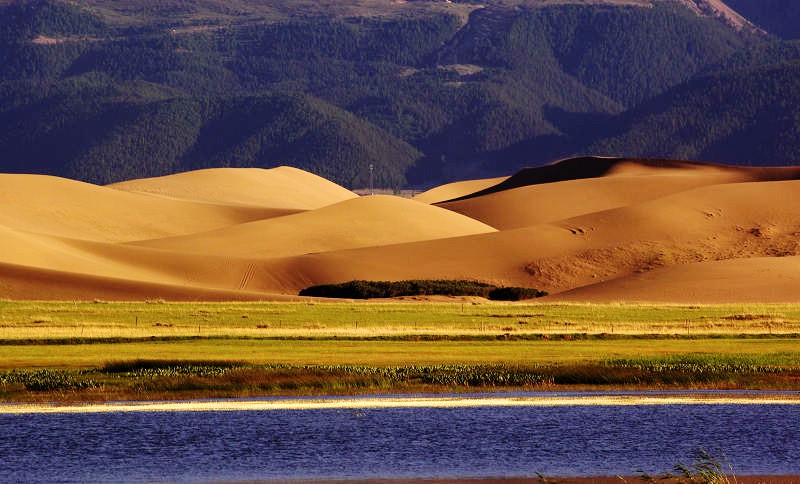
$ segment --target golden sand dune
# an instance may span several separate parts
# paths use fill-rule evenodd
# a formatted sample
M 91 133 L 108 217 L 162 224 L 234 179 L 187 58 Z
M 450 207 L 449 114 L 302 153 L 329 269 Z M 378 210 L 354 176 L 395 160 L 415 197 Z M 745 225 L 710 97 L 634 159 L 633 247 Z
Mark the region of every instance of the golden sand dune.
M 269 271 L 282 274 L 282 279 L 288 283 L 294 278 L 313 283 L 354 279 L 471 278 L 499 284 L 532 286 L 555 293 L 669 266 L 716 260 L 791 256 L 800 254 L 800 207 L 797 196 L 800 191 L 800 181 L 784 181 L 717 185 L 695 189 L 640 204 L 586 215 L 553 223 L 461 238 L 422 242 L 382 248 L 371 248 L 312 255 L 272 262 Z M 736 300 L 759 300 L 759 293 L 741 293 Z M 696 294 L 698 302 L 704 300 L 702 294 Z
M 160 177 L 134 180 L 108 185 L 118 190 L 145 193 L 180 199 L 227 204 L 232 204 L 290 210 L 311 210 L 352 198 L 357 198 L 356 194 L 334 183 L 316 175 L 296 168 L 283 166 L 270 169 L 248 168 L 220 168 L 199 170 Z
M 243 274 L 250 270 L 251 261 L 169 252 L 109 243 L 62 238 L 18 231 L 0 226 L 0 239 L 4 249 L 0 254 L 0 263 L 40 270 L 48 270 L 66 274 L 84 275 L 159 284 L 206 287 L 236 290 L 245 288 L 239 283 Z
M 556 224 L 583 241 L 580 248 L 557 256 L 538 257 L 525 266 L 527 271 L 555 292 L 670 266 L 719 260 L 793 256 L 800 254 L 800 206 L 797 202 L 800 181 L 782 181 L 720 185 L 704 187 L 633 206 L 576 217 Z M 744 297 L 759 298 L 755 294 Z
M 121 191 L 56 177 L 35 175 L 0 174 L 0 225 L 23 231 L 81 239 L 113 242 L 170 236 L 198 232 L 278 215 L 275 210 L 165 199 Z M 280 214 L 291 213 L 284 210 Z
M 541 167 L 523 169 L 499 183 L 463 197 L 468 198 L 481 196 L 525 186 L 536 185 L 591 178 L 601 178 L 613 176 L 648 175 L 681 175 L 711 173 L 728 173 L 735 174 L 750 173 L 748 181 L 766 181 L 800 178 L 800 167 L 772 167 L 750 168 L 676 160 L 624 158 L 585 156 L 563 160 Z
M 784 257 L 765 257 L 702 262 L 676 265 L 633 274 L 606 282 L 589 285 L 548 297 L 548 300 L 587 301 L 636 301 L 690 303 L 701 301 L 705 303 L 740 301 L 779 302 L 797 302 L 800 289 L 800 256 Z
M 194 252 L 236 257 L 257 258 L 267 258 L 372 246 L 381 246 L 423 240 L 428 240 L 491 232 L 496 231 L 492 227 L 462 215 L 440 208 L 393 196 L 375 195 L 345 201 L 316 210 L 288 216 L 248 223 L 209 232 L 165 239 L 139 242 L 135 245 L 181 252 Z
M 261 299 L 266 297 L 265 292 L 271 292 L 269 298 L 283 298 L 287 283 L 268 271 L 264 261 L 204 254 L 186 253 L 126 245 L 63 238 L 20 232 L 0 226 L 0 241 L 5 250 L 0 253 L 0 296 L 12 298 L 41 299 L 157 299 L 200 300 L 205 299 L 224 300 L 228 294 L 231 299 Z
M 681 162 L 665 162 L 661 160 L 623 160 L 610 163 L 610 159 L 592 159 L 588 162 L 598 164 L 604 176 L 560 181 L 561 172 L 551 175 L 546 171 L 548 167 L 523 171 L 507 180 L 504 184 L 494 185 L 485 191 L 483 196 L 469 196 L 463 199 L 439 204 L 439 206 L 464 214 L 500 229 L 516 228 L 559 220 L 585 214 L 634 204 L 702 186 L 727 183 L 792 179 L 800 177 L 800 170 L 783 168 L 744 168 Z M 562 171 L 577 176 L 571 166 Z M 542 180 L 556 180 L 552 182 L 538 183 Z
M 38 299 L 246 299 L 291 297 L 308 285 L 360 279 L 469 279 L 544 289 L 560 300 L 636 300 L 700 302 L 797 300 L 800 293 L 800 196 L 799 169 L 750 169 L 667 161 L 583 158 L 539 169 L 526 170 L 506 179 L 474 181 L 429 192 L 429 200 L 470 192 L 459 200 L 438 206 L 392 196 L 356 197 L 345 190 L 293 170 L 209 170 L 135 182 L 166 189 L 157 196 L 42 176 L 0 174 L 0 297 Z M 275 173 L 289 175 L 285 186 L 259 192 L 258 177 L 276 181 Z M 302 190 L 306 179 L 316 198 Z M 220 176 L 219 190 L 214 189 L 215 174 Z M 299 212 L 283 216 L 281 210 Z
M 255 300 L 264 298 L 263 294 L 255 293 L 244 290 L 227 290 L 175 284 L 157 283 L 124 278 L 117 278 L 41 269 L 0 263 L 0 292 L 6 298 L 21 300 L 85 300 L 89 299 L 108 300 L 136 300 L 140 301 L 154 299 L 193 301 L 214 301 Z M 293 300 L 297 297 L 270 294 L 268 300 Z
M 508 177 L 493 178 L 463 181 L 450 183 L 433 188 L 417 195 L 413 197 L 416 200 L 425 203 L 433 204 L 467 196 L 494 186 L 508 179 Z

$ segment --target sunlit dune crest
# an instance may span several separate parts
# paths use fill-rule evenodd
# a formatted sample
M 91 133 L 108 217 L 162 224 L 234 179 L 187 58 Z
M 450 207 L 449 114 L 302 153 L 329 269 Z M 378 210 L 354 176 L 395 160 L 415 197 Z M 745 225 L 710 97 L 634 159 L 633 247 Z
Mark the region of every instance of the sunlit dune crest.
M 248 168 L 216 168 L 192 171 L 160 177 L 132 180 L 109 185 L 109 187 L 119 190 L 151 194 L 187 200 L 261 207 L 289 210 L 311 210 L 356 197 L 355 193 L 314 174 L 292 167 L 283 166 L 270 169 Z
M 796 301 L 800 292 L 800 214 L 800 168 L 748 168 L 666 160 L 644 160 L 584 157 L 526 170 L 506 178 L 458 182 L 435 188 L 412 200 L 384 195 L 362 197 L 317 176 L 293 168 L 204 170 L 101 187 L 54 177 L 0 174 L 0 297 L 16 299 L 133 299 L 202 300 L 295 298 L 299 290 L 310 285 L 351 280 L 462 279 L 542 289 L 552 294 L 544 300 L 717 302 Z
M 0 225 L 28 232 L 81 239 L 115 242 L 193 233 L 264 218 L 296 212 L 292 210 L 257 207 L 235 206 L 223 203 L 212 203 L 167 199 L 132 193 L 51 176 L 15 174 L 0 174 Z
M 464 197 L 491 187 L 496 185 L 508 179 L 507 177 L 470 180 L 450 183 L 436 187 L 419 194 L 414 197 L 415 200 L 425 203 L 439 203 L 458 198 Z
M 269 258 L 363 247 L 380 246 L 424 240 L 429 240 L 482 233 L 495 232 L 493 228 L 481 222 L 451 211 L 394 196 L 374 195 L 345 201 L 319 209 L 288 216 L 248 223 L 204 233 L 166 239 L 141 242 L 136 245 L 186 252 L 194 252 L 241 257 Z

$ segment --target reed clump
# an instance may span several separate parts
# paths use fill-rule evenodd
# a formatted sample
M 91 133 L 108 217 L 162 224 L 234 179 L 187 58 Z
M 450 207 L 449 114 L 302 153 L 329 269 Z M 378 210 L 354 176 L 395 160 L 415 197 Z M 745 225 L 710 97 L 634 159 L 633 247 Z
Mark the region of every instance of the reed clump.
M 96 388 L 101 385 L 96 381 L 86 376 L 88 372 L 82 371 L 58 370 L 49 369 L 33 370 L 22 370 L 16 369 L 0 374 L 0 387 L 19 385 L 23 386 L 25 390 L 32 392 L 55 392 L 81 390 Z
M 724 452 L 720 451 L 718 455 L 713 455 L 701 448 L 694 452 L 692 464 L 684 464 L 680 463 L 674 466 L 671 472 L 667 472 L 656 476 L 652 476 L 642 471 L 638 471 L 644 480 L 651 483 L 666 482 L 673 484 L 735 484 L 739 482 Z

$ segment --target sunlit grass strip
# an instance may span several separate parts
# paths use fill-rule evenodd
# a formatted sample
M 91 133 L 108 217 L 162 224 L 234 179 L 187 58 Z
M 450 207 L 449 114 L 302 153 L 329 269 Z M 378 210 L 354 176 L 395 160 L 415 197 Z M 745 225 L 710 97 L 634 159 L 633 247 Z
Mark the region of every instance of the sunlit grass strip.
M 444 303 L 392 302 L 280 303 L 190 303 L 20 302 L 0 301 L 0 340 L 204 337 L 356 337 L 423 335 L 471 335 L 475 336 L 556 334 L 623 335 L 678 335 L 689 336 L 755 334 L 800 334 L 800 304 L 658 305 L 634 304 L 567 304 L 462 302 Z
M 208 342 L 218 341 L 223 342 L 232 340 L 247 341 L 302 341 L 375 342 L 493 342 L 502 341 L 513 342 L 536 341 L 554 342 L 573 341 L 613 341 L 656 340 L 709 340 L 720 339 L 757 340 L 777 340 L 800 339 L 800 334 L 740 334 L 736 335 L 724 334 L 704 334 L 692 335 L 670 334 L 615 334 L 617 335 L 583 333 L 579 334 L 565 333 L 546 334 L 542 333 L 512 334 L 429 334 L 365 335 L 360 336 L 354 335 L 299 335 L 247 336 L 236 338 L 225 336 L 183 336 L 113 337 L 92 338 L 88 337 L 24 339 L 0 339 L 0 346 L 44 346 L 122 344 L 201 341 Z
M 435 340 L 425 341 L 369 340 L 293 340 L 204 339 L 171 341 L 143 341 L 128 343 L 41 345 L 7 345 L 0 347 L 0 369 L 27 368 L 89 368 L 101 366 L 110 360 L 169 359 L 186 361 L 243 361 L 249 364 L 285 364 L 304 365 L 311 364 L 380 366 L 458 364 L 513 364 L 517 365 L 594 363 L 614 359 L 659 358 L 684 355 L 759 356 L 782 359 L 785 365 L 797 361 L 800 350 L 797 339 L 781 338 L 716 338 L 706 339 L 542 340 Z

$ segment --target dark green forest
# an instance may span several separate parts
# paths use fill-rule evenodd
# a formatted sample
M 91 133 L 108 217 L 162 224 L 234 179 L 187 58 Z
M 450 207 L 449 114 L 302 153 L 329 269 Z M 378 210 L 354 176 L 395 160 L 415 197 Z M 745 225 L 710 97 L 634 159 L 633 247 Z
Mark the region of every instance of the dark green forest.
M 431 186 L 452 179 L 506 174 L 576 154 L 671 157 L 744 164 L 795 164 L 798 159 L 798 67 L 800 46 L 782 26 L 769 34 L 733 29 L 717 19 L 701 17 L 677 3 L 661 2 L 650 8 L 600 5 L 556 5 L 539 8 L 489 3 L 465 16 L 433 2 L 407 12 L 357 16 L 310 14 L 274 18 L 248 16 L 236 22 L 235 12 L 199 20 L 186 14 L 186 6 L 159 16 L 151 11 L 146 21 L 121 23 L 106 10 L 51 0 L 35 0 L 0 5 L 0 167 L 1 171 L 54 174 L 101 184 L 212 166 L 263 167 L 290 165 L 308 170 L 348 187 L 366 186 L 372 164 L 377 187 Z M 766 21 L 752 21 L 766 29 Z

